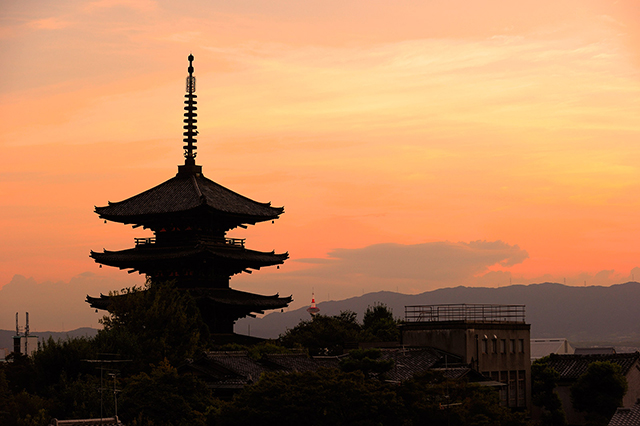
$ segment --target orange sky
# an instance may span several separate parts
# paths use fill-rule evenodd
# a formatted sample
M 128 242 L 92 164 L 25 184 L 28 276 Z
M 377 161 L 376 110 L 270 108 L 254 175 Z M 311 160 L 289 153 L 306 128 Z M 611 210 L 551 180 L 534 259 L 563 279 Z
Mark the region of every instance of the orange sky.
M 232 233 L 257 250 L 290 251 L 291 259 L 279 270 L 271 268 L 231 280 L 235 288 L 267 294 L 294 294 L 294 308 L 308 303 L 312 287 L 319 302 L 383 289 L 414 293 L 455 285 L 498 285 L 554 281 L 575 285 L 619 283 L 640 274 L 636 240 L 640 232 L 640 3 L 629 0 L 527 0 L 341 1 L 255 0 L 166 2 L 149 0 L 62 1 L 4 2 L 0 8 L 0 287 L 13 283 L 0 291 L 0 328 L 12 328 L 14 311 L 41 308 L 23 303 L 25 293 L 56 287 L 62 295 L 82 278 L 87 294 L 144 281 L 140 277 L 98 267 L 88 256 L 89 250 L 124 249 L 146 231 L 99 221 L 92 207 L 128 198 L 173 176 L 182 160 L 182 105 L 188 53 L 194 53 L 199 105 L 198 159 L 206 176 L 250 198 L 285 206 L 285 214 L 274 224 L 262 224 Z M 42 326 L 54 330 L 95 323 L 95 318 Z M 33 278 L 31 287 L 14 278 L 15 274 Z M 86 307 L 75 295 L 64 302 Z

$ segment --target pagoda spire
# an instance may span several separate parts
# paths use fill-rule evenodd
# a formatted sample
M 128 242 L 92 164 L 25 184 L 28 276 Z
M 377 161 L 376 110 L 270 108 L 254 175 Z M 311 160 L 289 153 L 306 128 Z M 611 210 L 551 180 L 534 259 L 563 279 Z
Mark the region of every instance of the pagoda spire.
M 186 131 L 182 135 L 186 137 L 182 140 L 187 144 L 184 146 L 185 164 L 186 166 L 195 165 L 196 149 L 196 137 L 198 133 L 197 128 L 197 111 L 196 101 L 197 95 L 195 95 L 196 87 L 196 79 L 193 75 L 194 70 L 193 65 L 194 56 L 191 53 L 188 58 L 189 62 L 188 72 L 189 74 L 186 80 L 185 108 L 184 121 L 185 124 L 182 128 Z

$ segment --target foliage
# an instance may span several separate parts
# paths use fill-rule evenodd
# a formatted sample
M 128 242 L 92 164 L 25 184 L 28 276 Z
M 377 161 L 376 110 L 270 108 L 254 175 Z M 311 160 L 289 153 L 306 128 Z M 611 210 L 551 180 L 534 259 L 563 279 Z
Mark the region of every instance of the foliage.
M 378 349 L 357 349 L 349 352 L 349 356 L 341 360 L 339 366 L 341 370 L 345 372 L 360 371 L 368 378 L 376 377 L 380 378 L 387 372 L 393 368 L 394 362 L 393 360 L 381 360 L 381 351 Z
M 101 383 L 99 378 L 88 374 L 79 376 L 75 378 L 69 378 L 63 373 L 60 377 L 59 383 L 55 387 L 55 391 L 51 397 L 53 404 L 50 415 L 55 418 L 64 419 L 99 418 L 101 413 L 111 416 L 114 412 L 114 401 L 106 379 L 102 386 L 104 391 L 102 394 L 103 398 L 101 411 Z
M 355 313 L 350 311 L 343 311 L 339 315 L 333 316 L 316 315 L 310 320 L 302 321 L 292 329 L 287 330 L 287 332 L 280 336 L 281 343 L 286 347 L 291 347 L 302 346 L 309 350 L 310 355 L 335 355 L 342 354 L 347 342 L 357 342 L 362 328 L 357 321 Z
M 5 374 L 6 365 L 0 371 L 0 423 L 4 426 L 45 426 L 49 421 L 48 411 L 51 404 L 46 400 L 36 395 L 33 395 L 23 390 L 16 393 L 11 392 L 9 383 Z
M 429 372 L 399 385 L 393 385 L 366 379 L 361 371 L 347 372 L 331 369 L 320 369 L 315 372 L 293 373 L 265 373 L 257 383 L 244 389 L 232 402 L 222 408 L 218 421 L 223 425 L 268 424 L 293 425 L 394 425 L 467 426 L 524 426 L 528 424 L 522 413 L 513 413 L 510 409 L 500 406 L 498 393 L 490 388 L 469 384 L 463 381 L 447 380 L 439 373 Z
M 22 391 L 33 392 L 37 387 L 37 375 L 32 358 L 22 354 L 13 352 L 7 356 L 7 361 L 5 371 L 6 378 L 9 388 L 14 395 Z
M 89 359 L 95 359 L 97 356 L 97 352 L 93 344 L 93 340 L 85 337 L 76 338 L 64 340 L 55 340 L 50 336 L 33 355 L 33 363 L 37 378 L 38 384 L 41 389 L 58 383 L 63 374 L 67 380 L 73 380 L 79 377 L 82 373 L 86 374 L 94 371 L 93 366 L 83 361 Z
M 495 390 L 458 380 L 445 379 L 440 372 L 430 371 L 417 376 L 402 384 L 398 392 L 404 402 L 408 423 L 417 425 L 427 424 L 431 426 L 449 425 L 454 426 L 472 425 L 477 426 L 483 425 L 500 426 L 523 426 L 528 424 L 523 414 L 513 412 L 509 409 L 500 405 L 499 396 Z
M 619 365 L 609 362 L 594 362 L 589 365 L 586 371 L 571 388 L 571 398 L 573 405 L 576 410 L 584 412 L 588 414 L 588 424 L 595 425 L 606 425 L 618 407 L 622 405 L 622 400 L 628 388 L 627 380 L 622 373 Z
M 208 416 L 213 414 L 218 403 L 206 385 L 193 376 L 189 375 L 180 376 L 175 368 L 165 359 L 148 374 L 143 372 L 128 379 L 123 391 L 121 401 L 121 416 L 126 424 L 134 426 L 147 425 L 168 426 L 191 425 L 206 425 Z
M 365 312 L 363 320 L 363 331 L 361 340 L 374 341 L 398 341 L 400 338 L 400 332 L 398 326 L 400 321 L 393 318 L 392 310 L 384 304 L 379 303 L 373 306 L 369 306 Z
M 553 392 L 560 376 L 557 371 L 548 366 L 548 357 L 534 361 L 531 366 L 532 384 L 532 400 L 533 404 L 541 408 L 541 413 L 540 426 L 562 426 L 566 425 L 566 420 L 561 401 L 557 393 Z
M 113 295 L 109 311 L 110 315 L 100 320 L 104 327 L 98 334 L 95 340 L 101 352 L 116 353 L 146 365 L 159 362 L 166 358 L 171 362 L 177 363 L 197 353 L 208 339 L 208 329 L 200 317 L 200 313 L 192 297 L 186 292 L 176 289 L 172 283 L 155 283 L 147 282 L 145 289 L 136 288 L 126 289 L 119 295 Z
M 320 369 L 315 372 L 293 373 L 265 373 L 257 383 L 247 388 L 234 398 L 233 402 L 223 408 L 219 420 L 221 425 L 276 424 L 284 426 L 291 425 L 401 425 L 398 409 L 401 406 L 397 400 L 393 387 L 379 382 L 366 380 L 361 372 L 346 373 L 335 369 Z

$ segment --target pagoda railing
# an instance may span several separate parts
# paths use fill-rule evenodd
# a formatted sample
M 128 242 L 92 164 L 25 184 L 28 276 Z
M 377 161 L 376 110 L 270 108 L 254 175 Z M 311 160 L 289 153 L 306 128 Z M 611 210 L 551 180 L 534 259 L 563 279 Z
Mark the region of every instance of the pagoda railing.
M 244 248 L 245 240 L 246 239 L 230 238 L 224 238 L 224 244 L 230 245 L 238 247 Z
M 244 248 L 245 244 L 245 239 L 231 238 L 217 238 L 209 241 L 222 245 L 228 245 L 241 248 Z M 151 245 L 156 243 L 156 237 L 150 237 L 146 238 L 134 238 L 136 248 L 137 247 L 147 245 Z
M 481 304 L 441 304 L 439 305 L 423 305 L 405 306 L 405 318 L 406 322 L 431 322 L 454 321 L 483 322 L 514 322 L 525 323 L 525 305 L 503 305 Z
M 134 238 L 136 246 L 147 245 L 156 243 L 156 237 L 151 237 L 147 238 Z

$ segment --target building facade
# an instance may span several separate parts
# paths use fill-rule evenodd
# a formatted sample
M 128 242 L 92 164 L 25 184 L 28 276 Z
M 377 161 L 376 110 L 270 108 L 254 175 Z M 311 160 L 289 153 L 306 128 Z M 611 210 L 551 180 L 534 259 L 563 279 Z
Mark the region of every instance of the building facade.
M 401 345 L 413 347 L 432 347 L 458 356 L 472 368 L 480 372 L 486 377 L 506 385 L 499 391 L 503 405 L 515 408 L 531 408 L 531 371 L 530 324 L 525 324 L 524 305 L 451 304 L 453 305 L 426 305 L 405 307 L 405 322 L 401 327 Z

